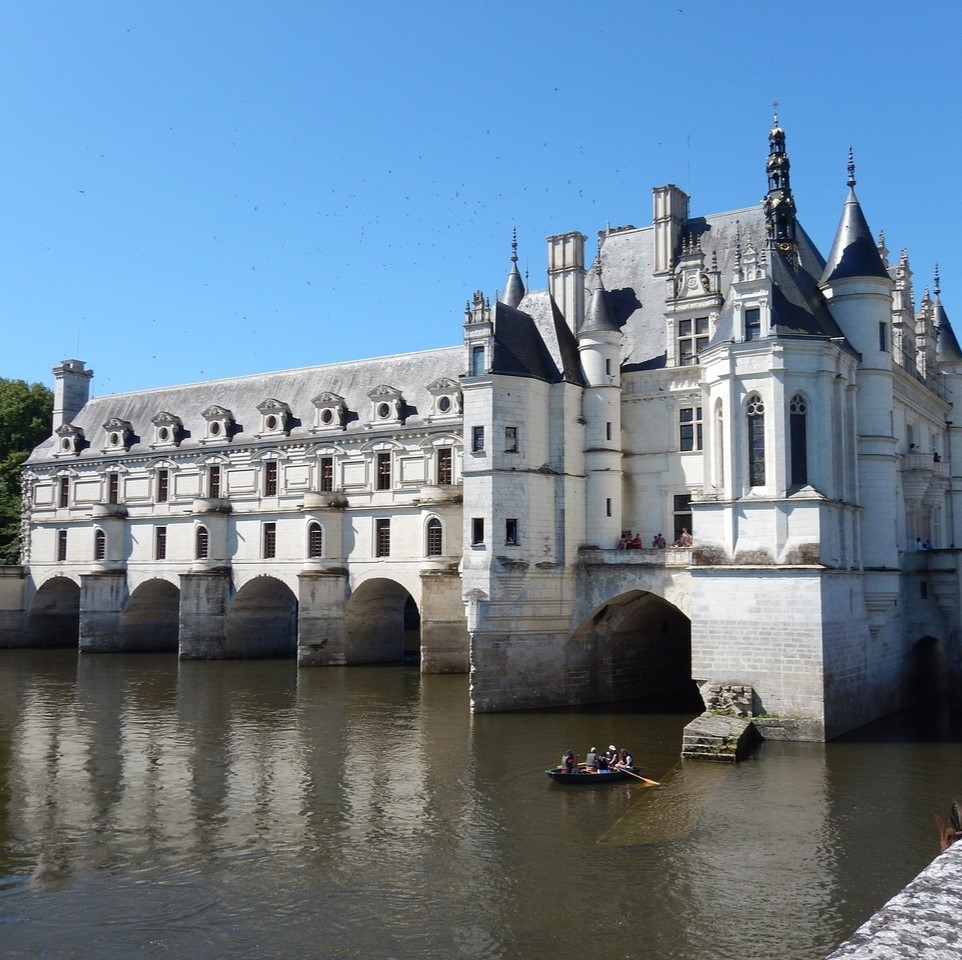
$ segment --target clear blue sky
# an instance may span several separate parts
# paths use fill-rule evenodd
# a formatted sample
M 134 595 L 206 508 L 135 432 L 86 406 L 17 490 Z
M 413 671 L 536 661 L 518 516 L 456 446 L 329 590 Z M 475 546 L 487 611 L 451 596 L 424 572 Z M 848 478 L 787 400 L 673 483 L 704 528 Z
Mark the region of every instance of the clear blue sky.
M 785 127 L 800 221 L 827 254 L 844 200 L 848 147 L 854 145 L 860 199 L 873 232 L 883 230 L 894 258 L 907 246 L 920 296 L 939 261 L 944 305 L 962 336 L 962 201 L 959 194 L 961 6 L 954 2 L 639 0 L 412 0 L 389 2 L 310 0 L 9 0 L 0 9 L 2 219 L 0 223 L 0 376 L 52 383 L 51 366 L 78 357 L 96 370 L 95 395 L 460 343 L 464 303 L 478 287 L 492 297 L 507 275 L 512 227 L 518 228 L 520 265 L 534 287 L 544 287 L 546 235 L 577 229 L 592 238 L 605 224 L 650 223 L 650 187 L 672 181 L 690 192 L 694 216 L 745 206 L 761 200 L 773 100 Z

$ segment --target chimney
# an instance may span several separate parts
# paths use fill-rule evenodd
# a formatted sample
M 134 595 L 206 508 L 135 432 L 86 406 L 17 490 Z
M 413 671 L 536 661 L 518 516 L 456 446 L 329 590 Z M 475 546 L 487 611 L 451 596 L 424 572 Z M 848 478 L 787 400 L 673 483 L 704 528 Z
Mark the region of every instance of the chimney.
M 85 369 L 84 361 L 73 359 L 64 361 L 52 370 L 55 378 L 53 420 L 52 425 L 53 431 L 63 424 L 72 421 L 88 401 L 90 382 L 95 372 Z

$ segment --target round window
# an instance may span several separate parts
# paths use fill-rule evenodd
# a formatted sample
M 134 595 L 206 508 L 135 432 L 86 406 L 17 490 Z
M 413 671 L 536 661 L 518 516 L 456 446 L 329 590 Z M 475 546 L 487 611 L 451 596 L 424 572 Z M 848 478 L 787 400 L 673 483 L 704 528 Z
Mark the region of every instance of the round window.
M 451 402 L 450 398 L 446 396 L 442 396 L 438 402 L 438 408 L 440 412 L 444 413 L 448 412 L 451 406 Z
M 273 415 L 271 415 L 266 418 L 265 424 L 267 429 L 274 431 L 277 427 L 277 418 Z
M 333 420 L 333 413 L 330 409 L 326 409 L 322 411 L 320 419 L 322 423 L 326 424 L 330 424 Z
M 162 427 L 158 432 L 158 436 L 161 441 L 167 441 L 170 435 L 169 431 L 166 427 Z
M 388 417 L 390 413 L 390 406 L 386 403 L 382 403 L 377 407 L 378 418 L 384 419 Z
M 116 432 L 109 435 L 109 441 L 110 445 L 115 446 L 119 445 L 119 436 Z
M 65 437 L 61 442 L 61 449 L 66 451 L 70 449 L 71 445 L 71 441 Z
M 214 421 L 210 423 L 209 427 L 209 431 L 210 435 L 215 436 L 219 435 L 221 426 L 219 422 Z

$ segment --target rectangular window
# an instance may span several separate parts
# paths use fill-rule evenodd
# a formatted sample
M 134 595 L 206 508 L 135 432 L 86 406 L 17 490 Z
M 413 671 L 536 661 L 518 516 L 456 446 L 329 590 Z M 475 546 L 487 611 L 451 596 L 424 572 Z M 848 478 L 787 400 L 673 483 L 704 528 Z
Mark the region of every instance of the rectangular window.
M 518 428 L 515 426 L 505 426 L 505 452 L 516 453 L 518 452 Z
M 322 457 L 320 460 L 320 488 L 321 492 L 333 492 L 334 486 L 333 457 Z
M 116 504 L 119 500 L 119 474 L 115 473 L 110 473 L 108 476 L 108 489 L 107 502 L 111 504 Z
M 686 533 L 690 535 L 692 530 L 691 494 L 682 494 L 673 496 L 674 545 L 683 545 L 681 541 Z
M 95 533 L 94 544 L 94 559 L 99 561 L 105 559 L 106 555 L 106 536 L 103 530 L 98 529 Z
M 209 554 L 209 533 L 206 527 L 202 526 L 197 526 L 195 536 L 195 555 L 197 559 L 207 559 Z
M 60 477 L 58 480 L 58 501 L 59 507 L 67 507 L 69 504 L 69 478 L 65 477 Z
M 276 496 L 278 491 L 278 465 L 277 461 L 266 461 L 264 467 L 264 496 Z
M 612 369 L 611 364 L 611 359 L 605 359 L 605 376 L 611 376 Z
M 888 342 L 886 321 L 879 322 L 879 350 L 882 352 L 888 352 Z
M 211 465 L 208 469 L 208 496 L 215 499 L 221 497 L 221 467 L 218 465 Z
M 472 545 L 480 545 L 484 543 L 484 518 L 472 518 L 471 523 L 471 541 Z
M 678 364 L 683 366 L 698 363 L 698 354 L 708 346 L 708 317 L 699 317 L 679 321 L 678 328 Z
M 691 451 L 702 450 L 703 436 L 702 407 L 684 407 L 679 409 L 679 445 L 681 451 Z
M 390 557 L 390 519 L 375 519 L 375 557 Z
M 57 531 L 57 561 L 62 562 L 67 560 L 67 530 L 63 529 Z
M 376 456 L 376 489 L 381 490 L 387 490 L 391 489 L 391 453 L 378 453 Z
M 611 498 L 606 498 L 606 516 L 611 518 L 613 511 L 613 506 Z
M 484 426 L 474 426 L 472 429 L 472 435 L 471 446 L 472 452 L 482 452 L 484 449 Z
M 166 559 L 167 553 L 167 527 L 157 527 L 155 531 L 155 559 L 160 560 Z
M 509 519 L 505 519 L 505 543 L 508 545 L 519 545 L 518 523 L 517 519 Z
M 483 346 L 473 346 L 471 352 L 471 370 L 470 372 L 472 376 L 478 376 L 484 374 L 484 365 L 485 351 Z
M 265 522 L 263 525 L 263 558 L 268 559 L 276 557 L 276 522 Z
M 162 503 L 168 501 L 169 493 L 169 470 L 163 469 L 158 471 L 157 478 L 157 502 Z M 116 502 L 115 500 L 110 502 Z
M 438 485 L 451 485 L 453 482 L 453 453 L 452 448 L 439 448 L 437 451 L 437 481 Z
M 606 440 L 612 440 L 612 422 L 606 422 Z
M 744 317 L 745 327 L 745 341 L 759 340 L 761 336 L 761 312 L 759 308 L 745 309 Z

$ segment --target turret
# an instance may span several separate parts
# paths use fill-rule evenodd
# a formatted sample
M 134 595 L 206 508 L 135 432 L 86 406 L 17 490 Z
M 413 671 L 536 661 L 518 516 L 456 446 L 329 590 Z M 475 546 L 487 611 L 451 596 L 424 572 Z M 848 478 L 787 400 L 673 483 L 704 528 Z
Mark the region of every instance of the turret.
M 582 414 L 585 424 L 586 520 L 585 536 L 588 543 L 603 547 L 611 547 L 616 543 L 623 528 L 622 513 L 622 462 L 620 355 L 621 333 L 611 315 L 602 278 L 600 249 L 599 256 L 586 281 L 586 306 L 584 322 L 578 336 L 578 348 L 587 384 L 583 393 Z
M 776 113 L 769 136 L 770 151 L 766 164 L 768 180 L 768 191 L 764 200 L 764 206 L 769 244 L 780 252 L 788 259 L 794 261 L 796 255 L 796 208 L 790 185 L 790 162 L 786 149 L 785 131 L 780 126 Z
M 85 361 L 70 359 L 64 361 L 52 371 L 55 377 L 53 414 L 52 419 L 52 432 L 56 432 L 57 428 L 72 421 L 88 401 L 90 381 L 94 375 L 93 370 L 85 369 Z

